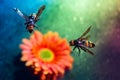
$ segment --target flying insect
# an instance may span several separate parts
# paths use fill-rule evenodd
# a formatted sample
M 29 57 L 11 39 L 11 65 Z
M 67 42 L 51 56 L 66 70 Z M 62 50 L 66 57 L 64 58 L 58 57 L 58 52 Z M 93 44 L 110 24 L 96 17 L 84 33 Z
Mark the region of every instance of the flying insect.
M 80 56 L 80 49 L 81 49 L 86 52 L 91 54 L 94 55 L 94 53 L 88 49 L 86 48 L 94 48 L 95 46 L 96 45 L 92 42 L 87 40 L 89 39 L 87 38 L 90 38 L 90 35 L 89 35 L 85 37 L 84 36 L 90 31 L 91 27 L 91 26 L 77 39 L 69 41 L 70 46 L 74 46 L 73 51 L 77 48 L 79 52 L 78 56 L 79 54 Z
M 45 8 L 45 5 L 43 5 L 43 7 L 42 5 L 36 14 L 34 13 L 32 13 L 32 14 L 28 16 L 23 13 L 18 9 L 17 8 L 13 8 L 14 11 L 19 15 L 24 18 L 26 22 L 24 24 L 26 25 L 26 29 L 27 29 L 29 33 L 32 33 L 34 29 L 34 27 L 38 28 L 39 30 L 39 28 L 36 24 L 36 23 L 39 19 L 39 17 Z

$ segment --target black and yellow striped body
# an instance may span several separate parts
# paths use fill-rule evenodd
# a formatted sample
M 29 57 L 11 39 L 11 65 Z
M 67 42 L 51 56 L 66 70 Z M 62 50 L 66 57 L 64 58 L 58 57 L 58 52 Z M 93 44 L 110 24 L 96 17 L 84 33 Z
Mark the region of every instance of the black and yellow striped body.
M 95 47 L 95 44 L 90 41 L 86 40 L 84 43 L 84 46 L 91 48 Z

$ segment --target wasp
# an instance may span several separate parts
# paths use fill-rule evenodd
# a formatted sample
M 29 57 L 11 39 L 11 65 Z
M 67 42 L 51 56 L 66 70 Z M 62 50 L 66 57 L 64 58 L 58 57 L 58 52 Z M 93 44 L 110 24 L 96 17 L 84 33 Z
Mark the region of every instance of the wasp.
M 74 46 L 73 51 L 77 48 L 79 52 L 78 56 L 79 54 L 80 56 L 80 52 L 81 48 L 82 50 L 91 54 L 94 55 L 94 53 L 88 49 L 86 48 L 94 48 L 95 46 L 96 45 L 92 42 L 87 40 L 89 39 L 88 38 L 91 36 L 89 35 L 85 37 L 84 36 L 90 31 L 91 27 L 91 26 L 77 39 L 69 41 L 70 46 Z
M 45 5 L 41 6 L 36 14 L 34 13 L 33 13 L 28 16 L 23 13 L 18 9 L 17 8 L 13 8 L 14 11 L 19 15 L 24 18 L 26 22 L 24 24 L 26 25 L 26 29 L 27 29 L 29 33 L 32 33 L 34 29 L 34 27 L 39 28 L 35 23 L 39 20 L 39 17 L 45 8 Z

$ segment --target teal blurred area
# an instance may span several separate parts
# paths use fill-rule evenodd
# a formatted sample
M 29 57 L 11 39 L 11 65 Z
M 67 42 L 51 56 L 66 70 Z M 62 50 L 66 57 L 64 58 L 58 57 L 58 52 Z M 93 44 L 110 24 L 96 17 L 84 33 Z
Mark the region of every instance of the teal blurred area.
M 118 0 L 106 0 L 108 1 L 102 0 L 70 0 L 23 0 L 25 1 L 19 0 L 0 0 L 0 80 L 39 80 L 39 76 L 34 76 L 31 70 L 30 70 L 23 65 L 25 64 L 20 61 L 21 51 L 19 47 L 20 42 L 21 44 L 22 38 L 29 38 L 30 34 L 27 31 L 24 24 L 24 19 L 22 18 L 11 9 L 16 8 L 14 7 L 18 8 L 22 11 L 27 15 L 31 14 L 32 13 L 36 13 L 40 6 L 44 5 L 45 3 L 46 7 L 46 8 L 40 17 L 40 20 L 36 23 L 40 28 L 40 30 L 43 34 L 49 31 L 53 31 L 58 32 L 61 37 L 63 38 L 67 38 L 68 41 L 75 39 L 76 39 L 91 25 L 92 25 L 92 29 L 89 33 L 91 36 L 90 40 L 96 44 L 96 48 L 90 49 L 97 55 L 93 56 L 91 55 L 82 51 L 81 52 L 80 56 L 77 56 L 77 50 L 71 55 L 75 58 L 74 62 L 73 69 L 69 72 L 66 73 L 64 78 L 62 79 L 65 80 L 120 80 L 120 65 L 119 61 L 120 57 L 120 8 L 120 1 Z

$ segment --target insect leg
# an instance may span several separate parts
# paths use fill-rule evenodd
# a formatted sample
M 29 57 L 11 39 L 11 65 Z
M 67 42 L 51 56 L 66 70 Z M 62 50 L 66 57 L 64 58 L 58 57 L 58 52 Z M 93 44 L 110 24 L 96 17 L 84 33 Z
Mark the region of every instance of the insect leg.
M 84 47 L 80 47 L 80 48 L 86 52 L 85 48 Z
M 76 45 L 73 49 L 73 52 L 76 48 Z
M 75 45 L 72 51 L 72 54 L 73 52 L 76 48 L 76 47 Z
M 78 52 L 79 50 L 78 57 L 80 55 L 80 51 L 81 53 L 79 46 L 78 48 Z
M 35 27 L 39 30 L 40 30 L 39 25 L 38 27 L 35 23 Z

